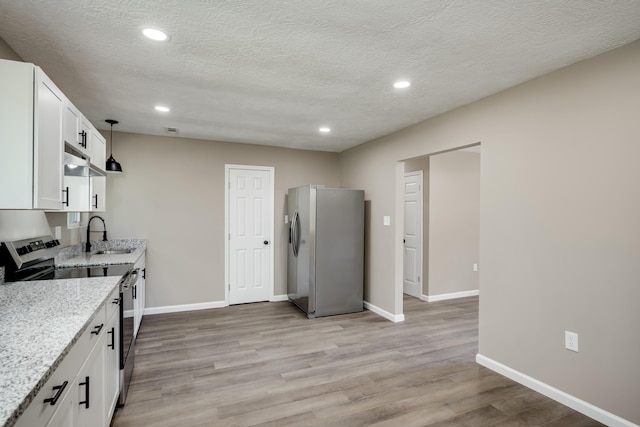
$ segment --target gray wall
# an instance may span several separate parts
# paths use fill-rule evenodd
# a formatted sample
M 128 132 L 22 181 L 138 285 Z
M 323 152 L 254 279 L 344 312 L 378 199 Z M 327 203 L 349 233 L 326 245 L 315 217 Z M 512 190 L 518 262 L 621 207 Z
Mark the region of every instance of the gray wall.
M 275 167 L 275 235 L 273 240 L 275 252 L 275 275 L 274 286 L 276 295 L 286 295 L 286 266 L 288 235 L 284 221 L 286 192 L 289 188 L 312 183 L 339 187 L 338 154 L 276 148 L 272 147 L 113 132 L 113 153 L 124 169 L 123 174 L 109 174 L 107 181 L 107 211 L 105 215 L 110 238 L 144 238 L 148 240 L 147 272 L 147 307 L 160 307 L 185 304 L 224 301 L 224 253 L 225 163 Z
M 426 295 L 433 296 L 473 290 L 477 290 L 479 285 L 479 274 L 473 271 L 473 264 L 479 263 L 480 184 L 480 154 L 457 150 L 441 154 L 430 156 L 429 202 L 428 243 L 429 248 L 428 289 Z
M 640 322 L 638 272 L 640 253 L 640 201 L 639 134 L 640 41 L 550 74 L 340 154 L 342 185 L 362 187 L 371 203 L 371 218 L 367 290 L 369 302 L 395 314 L 401 313 L 401 232 L 402 218 L 396 215 L 398 181 L 402 180 L 402 170 L 398 173 L 396 161 L 482 142 L 480 230 L 480 354 L 631 421 L 640 424 L 640 368 L 640 340 L 636 331 Z M 565 329 L 579 333 L 580 353 L 573 353 L 563 349 Z M 392 215 L 392 227 L 382 227 L 382 215 Z

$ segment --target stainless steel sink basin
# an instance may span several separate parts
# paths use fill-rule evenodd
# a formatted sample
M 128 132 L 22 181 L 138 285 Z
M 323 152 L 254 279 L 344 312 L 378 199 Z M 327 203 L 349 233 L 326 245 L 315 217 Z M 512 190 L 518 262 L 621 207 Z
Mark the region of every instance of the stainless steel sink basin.
M 125 254 L 129 254 L 135 251 L 135 249 L 126 249 L 122 250 L 101 250 L 96 252 L 95 254 L 98 255 L 110 255 Z

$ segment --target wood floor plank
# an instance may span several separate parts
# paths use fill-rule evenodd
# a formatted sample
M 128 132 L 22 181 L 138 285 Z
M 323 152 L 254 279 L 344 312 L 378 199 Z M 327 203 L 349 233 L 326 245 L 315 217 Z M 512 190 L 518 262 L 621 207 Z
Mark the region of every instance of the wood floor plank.
M 405 322 L 394 324 L 368 311 L 310 320 L 289 302 L 246 304 L 217 309 L 149 316 L 145 317 L 137 341 L 135 368 L 126 406 L 116 411 L 113 427 L 152 426 L 346 426 L 508 426 L 587 427 L 601 424 L 489 370 L 476 364 L 478 324 L 478 297 L 432 303 L 405 296 Z

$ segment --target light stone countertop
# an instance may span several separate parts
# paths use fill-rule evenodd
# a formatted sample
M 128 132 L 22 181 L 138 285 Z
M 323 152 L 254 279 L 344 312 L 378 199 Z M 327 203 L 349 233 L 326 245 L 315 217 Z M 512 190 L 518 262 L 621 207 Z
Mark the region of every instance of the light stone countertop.
M 95 314 L 118 284 L 121 277 L 100 277 L 96 278 L 21 282 L 6 284 L 0 287 L 0 380 L 0 426 L 7 427 L 12 426 L 84 331 Z
M 85 330 L 92 318 L 118 284 L 121 277 L 112 276 L 80 279 L 33 281 L 10 283 L 0 286 L 0 374 L 0 427 L 12 426 Z M 146 239 L 122 239 L 105 241 L 92 241 L 92 252 L 83 253 L 84 245 L 77 245 L 65 248 L 55 258 L 55 267 L 77 267 L 122 264 L 133 264 L 146 252 Z M 95 255 L 98 250 L 115 250 L 120 249 L 135 249 L 131 254 Z
M 74 267 L 95 266 L 119 264 L 134 264 L 142 255 L 146 250 L 146 240 L 138 239 L 123 239 L 119 240 L 99 241 L 92 241 L 91 253 L 83 252 L 83 245 L 78 245 L 62 250 L 55 259 L 55 265 L 57 268 L 66 267 Z M 120 249 L 135 249 L 132 253 L 128 254 L 99 255 L 95 252 L 102 250 L 118 250 Z

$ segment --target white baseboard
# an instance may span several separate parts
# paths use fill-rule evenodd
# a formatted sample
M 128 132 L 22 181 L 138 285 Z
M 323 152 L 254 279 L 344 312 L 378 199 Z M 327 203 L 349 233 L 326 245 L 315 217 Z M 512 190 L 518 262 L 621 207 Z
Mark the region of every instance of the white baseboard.
M 396 315 L 393 314 L 374 305 L 364 300 L 364 308 L 365 308 L 395 323 L 400 322 L 404 322 L 405 318 L 404 314 Z
M 450 293 L 434 295 L 421 295 L 420 299 L 427 302 L 433 302 L 453 299 L 469 297 L 474 296 L 479 296 L 479 290 L 471 290 L 469 291 L 465 291 Z
M 638 425 L 631 422 L 569 394 L 509 367 L 480 354 L 476 354 L 476 362 L 481 365 L 517 382 L 546 396 L 585 415 L 598 421 L 610 427 L 639 427 Z
M 286 294 L 282 294 L 284 295 L 275 295 L 271 297 L 270 302 L 277 302 L 284 301 L 288 301 L 288 295 Z
M 199 310 L 215 308 L 220 308 L 228 306 L 224 301 L 211 301 L 213 302 L 200 303 L 177 305 L 157 307 L 148 307 L 144 309 L 144 315 L 150 315 L 170 313 L 179 312 Z

